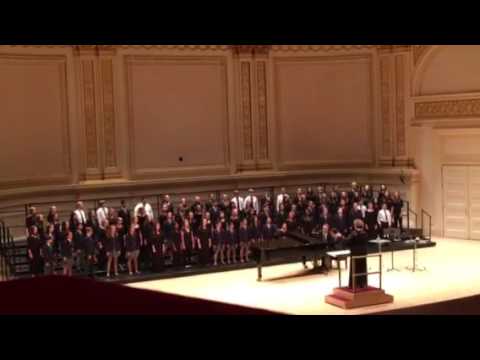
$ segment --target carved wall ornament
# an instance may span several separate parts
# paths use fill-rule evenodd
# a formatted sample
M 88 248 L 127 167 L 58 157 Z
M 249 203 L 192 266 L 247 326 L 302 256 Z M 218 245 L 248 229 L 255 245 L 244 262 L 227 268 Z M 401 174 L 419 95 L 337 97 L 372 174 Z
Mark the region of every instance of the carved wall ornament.
M 423 55 L 424 55 L 431 46 L 429 45 L 416 45 L 414 46 L 413 47 L 413 55 L 414 63 L 416 66 Z
M 266 65 L 265 61 L 258 61 L 257 64 L 257 83 L 258 105 L 258 120 L 259 142 L 259 152 L 258 156 L 260 160 L 267 160 L 269 157 L 268 129 L 267 106 L 267 97 L 266 74 Z
M 101 61 L 101 65 L 103 94 L 103 116 L 104 140 L 105 148 L 104 146 L 105 166 L 108 167 L 117 167 L 116 151 L 115 120 L 114 97 L 113 74 L 113 65 L 111 59 L 105 59 Z
M 253 160 L 253 132 L 252 119 L 251 96 L 251 71 L 249 62 L 243 61 L 245 62 L 241 62 L 241 106 L 242 116 L 243 134 L 244 160 Z
M 396 56 L 395 61 L 396 87 L 396 148 L 397 156 L 406 156 L 406 139 L 405 116 L 405 70 L 404 65 L 405 63 L 403 54 L 399 56 Z
M 85 60 L 81 62 L 82 68 L 84 96 L 85 129 L 86 134 L 86 156 L 87 168 L 91 169 L 98 168 L 98 158 L 97 154 L 98 150 L 97 137 L 96 114 L 95 85 L 94 62 L 91 60 Z
M 380 59 L 381 79 L 381 110 L 382 132 L 382 155 L 386 157 L 392 156 L 392 135 L 391 137 L 392 129 L 391 113 L 390 100 L 390 59 L 386 57 Z
M 441 101 L 421 102 L 415 104 L 415 117 L 418 119 L 453 118 L 461 118 L 476 117 L 480 116 L 480 99 L 466 99 L 462 100 L 453 100 Z

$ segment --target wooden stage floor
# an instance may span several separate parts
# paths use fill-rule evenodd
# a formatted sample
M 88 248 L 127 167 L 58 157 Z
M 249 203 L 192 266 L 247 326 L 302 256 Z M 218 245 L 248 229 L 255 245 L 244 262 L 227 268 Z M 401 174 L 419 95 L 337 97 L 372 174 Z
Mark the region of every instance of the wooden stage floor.
M 390 267 L 391 253 L 383 253 L 383 288 L 396 299 L 394 303 L 353 310 L 343 310 L 325 303 L 324 299 L 338 284 L 338 272 L 334 269 L 327 275 L 304 272 L 301 263 L 268 267 L 264 268 L 264 282 L 256 282 L 256 269 L 248 269 L 228 272 L 146 282 L 127 285 L 131 287 L 163 292 L 257 308 L 288 314 L 303 315 L 349 315 L 375 313 L 450 300 L 480 294 L 480 242 L 475 241 L 437 238 L 432 240 L 438 242 L 436 247 L 418 250 L 417 255 L 418 265 L 426 267 L 426 271 L 413 273 L 405 268 L 413 263 L 413 251 L 395 252 L 395 266 L 401 272 L 386 272 Z M 372 272 L 378 269 L 378 261 L 372 258 L 369 263 Z M 348 271 L 343 270 L 343 285 L 348 282 Z M 378 285 L 378 277 L 372 276 L 369 282 L 373 285 Z

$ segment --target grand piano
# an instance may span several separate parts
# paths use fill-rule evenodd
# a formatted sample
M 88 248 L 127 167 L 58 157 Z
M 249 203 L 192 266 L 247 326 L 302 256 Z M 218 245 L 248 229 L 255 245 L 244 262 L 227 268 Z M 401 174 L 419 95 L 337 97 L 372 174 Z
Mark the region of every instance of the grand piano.
M 290 232 L 272 240 L 255 244 L 252 248 L 252 258 L 257 264 L 258 274 L 257 281 L 262 281 L 262 268 L 266 266 L 286 263 L 301 262 L 304 257 L 308 261 L 313 261 L 315 267 L 318 260 L 327 255 L 327 252 L 334 249 L 327 249 L 327 244 L 315 237 L 306 235 L 299 232 Z M 383 246 L 383 251 L 392 253 L 398 251 L 411 250 L 415 246 L 407 241 L 395 241 L 391 243 Z M 426 241 L 417 245 L 417 249 L 437 246 L 435 242 Z M 378 246 L 374 244 L 369 244 L 368 249 L 368 254 L 378 253 Z M 334 250 L 344 250 L 339 248 Z
M 315 268 L 319 259 L 326 255 L 327 249 L 327 244 L 315 238 L 303 234 L 299 232 L 292 232 L 282 235 L 269 241 L 260 242 L 253 246 L 251 250 L 252 251 L 251 258 L 257 263 L 258 275 L 257 281 L 262 281 L 262 266 L 277 264 L 281 262 L 296 261 L 300 262 L 304 259 L 313 261 Z

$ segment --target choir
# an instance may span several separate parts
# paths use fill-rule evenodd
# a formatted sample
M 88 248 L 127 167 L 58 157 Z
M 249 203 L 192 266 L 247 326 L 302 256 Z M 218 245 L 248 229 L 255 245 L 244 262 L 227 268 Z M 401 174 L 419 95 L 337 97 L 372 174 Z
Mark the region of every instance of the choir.
M 376 194 L 370 185 L 360 186 L 353 182 L 350 191 L 340 191 L 337 185 L 328 192 L 324 186 L 318 186 L 315 192 L 310 186 L 306 190 L 299 188 L 292 197 L 283 187 L 273 200 L 271 193 L 258 197 L 254 189 L 250 189 L 246 197 L 242 197 L 237 189 L 231 196 L 224 194 L 219 200 L 212 193 L 205 202 L 198 195 L 190 205 L 184 197 L 176 207 L 172 204 L 169 194 L 164 196 L 160 205 L 160 213 L 156 214 L 147 200 L 143 199 L 130 210 L 124 200 L 119 209 L 109 208 L 106 201 L 99 202 L 98 208 L 87 211 L 81 201 L 77 203 L 68 220 L 61 222 L 56 207 L 52 206 L 45 221 L 44 216 L 31 207 L 26 218 L 28 253 L 33 276 L 56 273 L 57 265 L 62 264 L 64 275 L 71 276 L 73 272 L 93 277 L 98 269 L 106 270 L 107 277 L 117 276 L 124 271 L 133 276 L 145 271 L 161 272 L 169 265 L 174 268 L 204 267 L 250 262 L 249 253 L 253 245 L 275 240 L 282 233 L 299 231 L 307 235 L 322 237 L 331 245 L 339 243 L 353 231 L 355 220 L 362 219 L 370 239 L 383 235 L 383 230 L 392 227 L 401 228 L 403 201 L 398 192 L 391 194 L 384 184 Z

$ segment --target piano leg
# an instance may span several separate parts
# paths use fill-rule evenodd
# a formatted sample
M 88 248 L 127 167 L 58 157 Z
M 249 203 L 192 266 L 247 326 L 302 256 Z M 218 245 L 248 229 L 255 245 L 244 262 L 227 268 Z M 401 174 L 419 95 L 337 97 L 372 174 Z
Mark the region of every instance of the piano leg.
M 257 281 L 260 282 L 262 281 L 262 265 L 260 262 L 257 267 L 258 274 Z

